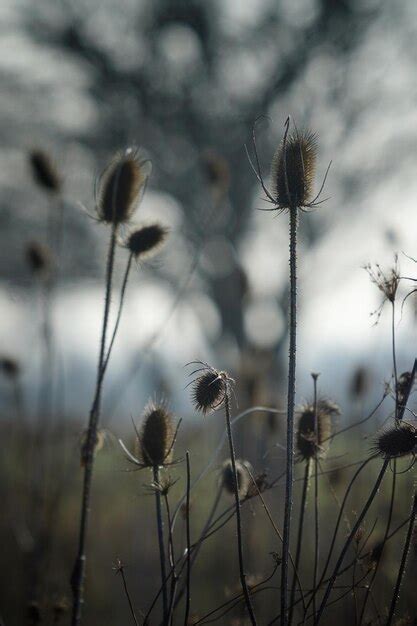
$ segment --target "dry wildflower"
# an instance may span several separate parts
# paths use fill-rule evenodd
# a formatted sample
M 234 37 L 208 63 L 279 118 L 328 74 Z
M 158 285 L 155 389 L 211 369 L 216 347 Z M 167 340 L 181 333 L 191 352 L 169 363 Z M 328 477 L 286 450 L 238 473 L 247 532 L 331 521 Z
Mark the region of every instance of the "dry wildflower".
M 51 263 L 51 254 L 48 248 L 44 245 L 36 241 L 32 241 L 27 244 L 26 251 L 26 257 L 28 264 L 30 268 L 34 274 L 44 274 L 50 269 Z
M 12 380 L 17 378 L 20 374 L 20 366 L 19 362 L 15 359 L 11 357 L 7 356 L 2 356 L 0 359 L 0 371 L 3 371 L 4 376 Z
M 315 417 L 315 408 L 313 403 L 308 403 L 301 407 L 296 438 L 299 460 L 306 460 L 317 457 L 320 458 L 324 456 L 329 448 L 332 431 L 332 420 L 335 416 L 340 414 L 340 410 L 338 406 L 332 402 L 326 399 L 320 399 L 317 403 L 317 428 Z
M 168 229 L 158 223 L 154 223 L 142 227 L 132 232 L 128 237 L 126 244 L 126 246 L 137 259 L 147 257 L 157 252 L 166 240 L 168 233 Z
M 401 279 L 398 264 L 398 256 L 394 255 L 394 266 L 386 274 L 381 268 L 379 264 L 375 264 L 375 267 L 368 263 L 364 268 L 368 274 L 372 283 L 374 283 L 384 296 L 381 304 L 371 315 L 376 317 L 376 321 L 375 324 L 378 323 L 383 308 L 386 301 L 394 304 L 397 292 Z
M 252 466 L 248 461 L 236 459 L 236 471 L 239 497 L 243 500 L 247 495 L 250 483 L 250 478 L 246 467 L 252 472 Z M 221 476 L 222 484 L 224 488 L 229 494 L 234 495 L 235 492 L 234 487 L 234 478 L 231 460 L 229 459 L 224 462 L 222 467 Z
M 88 431 L 86 430 L 82 435 L 80 445 L 80 464 L 83 469 L 86 465 L 87 461 L 87 454 L 88 450 L 87 446 L 88 436 Z M 106 436 L 105 431 L 99 430 L 96 434 L 95 444 L 93 451 L 94 457 L 103 447 L 105 442 Z
M 144 466 L 153 467 L 161 467 L 171 462 L 173 450 L 174 434 L 172 415 L 162 403 L 158 405 L 151 403 L 145 410 L 143 418 L 143 424 L 139 439 L 139 444 L 141 456 Z
M 96 202 L 97 212 L 100 220 L 106 223 L 120 224 L 129 220 L 138 206 L 143 195 L 151 169 L 150 161 L 141 157 L 137 151 L 130 148 L 117 154 L 106 168 L 99 179 L 96 191 Z
M 228 388 L 234 381 L 230 378 L 226 372 L 217 370 L 205 363 L 198 362 L 202 367 L 197 370 L 204 372 L 193 381 L 192 396 L 196 410 L 201 411 L 204 415 L 220 407 L 224 403 Z
M 271 166 L 272 193 L 279 208 L 284 209 L 309 206 L 311 198 L 316 165 L 317 147 L 316 135 L 308 131 L 300 132 L 295 132 L 284 137 L 273 158 Z
M 406 456 L 411 454 L 415 454 L 417 443 L 417 429 L 409 423 L 401 421 L 396 423 L 394 426 L 381 432 L 375 440 L 373 448 L 374 452 L 386 459 L 395 458 Z
M 40 187 L 49 192 L 57 193 L 61 190 L 62 182 L 61 178 L 54 164 L 48 154 L 39 149 L 34 149 L 29 154 L 29 162 L 34 180 Z

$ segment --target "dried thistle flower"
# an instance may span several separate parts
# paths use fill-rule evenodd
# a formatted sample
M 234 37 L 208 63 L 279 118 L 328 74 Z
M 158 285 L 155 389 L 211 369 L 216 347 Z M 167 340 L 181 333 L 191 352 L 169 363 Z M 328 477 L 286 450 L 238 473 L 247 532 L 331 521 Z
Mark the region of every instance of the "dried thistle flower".
M 316 165 L 317 147 L 316 135 L 308 131 L 300 132 L 296 131 L 284 137 L 273 158 L 271 166 L 272 194 L 277 204 L 280 209 L 288 209 L 308 206 L 311 199 Z
M 238 491 L 240 499 L 246 498 L 250 483 L 250 478 L 246 468 L 253 472 L 252 467 L 248 461 L 236 459 L 236 470 L 238 487 Z M 224 462 L 222 466 L 221 475 L 222 484 L 224 488 L 229 494 L 234 495 L 234 478 L 231 460 L 229 459 Z
M 88 431 L 86 430 L 82 435 L 80 445 L 80 464 L 83 469 L 86 465 L 87 461 L 87 454 L 88 450 L 87 446 L 88 436 Z M 93 452 L 94 456 L 103 448 L 106 438 L 106 434 L 104 430 L 99 430 L 96 434 L 95 444 L 94 445 Z
M 44 245 L 36 241 L 32 241 L 27 244 L 26 251 L 26 258 L 30 268 L 34 274 L 45 274 L 50 269 L 51 265 L 51 254 L 48 248 Z
M 224 402 L 228 388 L 234 381 L 230 378 L 226 372 L 217 370 L 206 363 L 196 362 L 203 366 L 197 370 L 204 372 L 193 381 L 192 397 L 196 410 L 201 411 L 204 415 L 220 407 Z
M 0 369 L 6 377 L 12 380 L 17 378 L 20 374 L 20 370 L 21 371 L 19 362 L 15 359 L 11 357 L 7 356 L 2 356 L 0 359 Z
M 40 187 L 49 192 L 57 193 L 61 190 L 62 182 L 61 178 L 54 164 L 48 154 L 39 149 L 34 149 L 29 154 L 29 162 L 34 180 Z
M 166 240 L 168 233 L 168 229 L 158 223 L 154 223 L 142 227 L 132 232 L 128 237 L 126 244 L 126 246 L 136 258 L 143 258 L 156 253 Z
M 300 460 L 307 460 L 315 457 L 320 458 L 326 454 L 330 444 L 332 429 L 332 421 L 333 417 L 340 414 L 340 410 L 338 406 L 332 402 L 326 399 L 320 399 L 317 403 L 317 429 L 315 422 L 315 410 L 314 403 L 308 403 L 301 407 L 296 438 L 296 443 L 298 450 L 298 455 Z
M 143 195 L 151 169 L 150 161 L 141 157 L 137 151 L 130 148 L 117 154 L 106 168 L 99 179 L 96 191 L 96 205 L 99 218 L 103 222 L 117 225 L 128 221 L 138 206 Z
M 139 444 L 141 456 L 144 466 L 153 467 L 159 467 L 169 464 L 172 459 L 173 447 L 175 434 L 174 433 L 172 415 L 163 404 L 158 404 L 151 403 L 145 410 L 143 418 L 143 424 L 139 439 Z
M 382 270 L 379 264 L 375 264 L 375 267 L 368 263 L 364 268 L 368 274 L 372 283 L 374 283 L 384 296 L 381 304 L 376 310 L 371 313 L 371 316 L 375 316 L 376 320 L 375 324 L 377 324 L 381 315 L 385 302 L 389 301 L 392 305 L 395 301 L 397 292 L 401 279 L 398 264 L 398 256 L 394 255 L 394 265 L 387 274 Z
M 415 454 L 417 443 L 417 431 L 415 427 L 408 423 L 403 421 L 399 421 L 394 426 L 383 431 L 378 435 L 374 443 L 373 450 L 385 459 L 396 458 L 406 456 L 411 454 Z

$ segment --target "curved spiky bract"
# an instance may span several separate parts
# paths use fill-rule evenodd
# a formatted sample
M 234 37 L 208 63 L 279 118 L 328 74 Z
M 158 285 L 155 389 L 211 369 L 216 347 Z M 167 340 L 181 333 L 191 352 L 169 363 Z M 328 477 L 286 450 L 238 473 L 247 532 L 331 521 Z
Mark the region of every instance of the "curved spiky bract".
M 118 224 L 128 221 L 140 203 L 151 169 L 150 161 L 143 159 L 136 150 L 130 149 L 117 154 L 106 168 L 99 179 L 96 197 L 97 212 L 100 220 L 104 222 Z
M 396 458 L 415 454 L 417 446 L 417 429 L 409 423 L 401 421 L 394 426 L 381 432 L 375 440 L 373 449 L 385 459 Z
M 158 223 L 154 223 L 142 227 L 132 232 L 129 236 L 126 244 L 131 253 L 137 258 L 143 258 L 157 252 L 166 240 L 168 233 L 168 229 Z
M 282 209 L 308 206 L 312 196 L 314 176 L 315 172 L 317 151 L 317 142 L 315 134 L 308 131 L 299 132 L 295 131 L 283 139 L 273 158 L 271 166 L 272 194 L 276 201 L 277 206 Z
M 172 460 L 174 432 L 172 415 L 162 403 L 158 405 L 151 403 L 145 410 L 143 418 L 143 424 L 139 440 L 140 453 L 145 466 L 154 467 L 159 467 L 167 464 Z
M 296 438 L 297 442 L 298 456 L 300 460 L 306 460 L 317 457 L 322 458 L 327 452 L 330 444 L 332 431 L 332 421 L 334 417 L 340 413 L 338 406 L 327 399 L 320 399 L 317 404 L 317 429 L 315 426 L 315 408 L 313 403 L 307 404 L 301 408 Z

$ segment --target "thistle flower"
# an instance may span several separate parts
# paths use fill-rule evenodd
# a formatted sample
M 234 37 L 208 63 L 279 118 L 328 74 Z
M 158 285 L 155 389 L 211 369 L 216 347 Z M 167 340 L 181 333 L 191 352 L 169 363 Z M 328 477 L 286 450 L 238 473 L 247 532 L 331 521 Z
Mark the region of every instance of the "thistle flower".
M 238 491 L 240 499 L 246 498 L 250 483 L 250 478 L 246 468 L 252 471 L 252 466 L 248 461 L 236 459 L 236 470 L 238 487 Z M 234 495 L 234 480 L 232 464 L 230 459 L 224 462 L 222 466 L 221 477 L 223 487 L 229 494 Z
M 377 437 L 374 443 L 373 450 L 381 456 L 386 459 L 402 457 L 415 453 L 417 444 L 417 432 L 416 428 L 407 422 L 402 421 L 396 423 L 394 426 L 381 432 Z
M 332 418 L 340 413 L 339 406 L 326 399 L 320 399 L 317 403 L 317 429 L 315 422 L 315 408 L 312 402 L 301 407 L 296 438 L 296 443 L 298 450 L 298 455 L 300 460 L 306 460 L 317 457 L 320 458 L 326 454 L 330 444 L 332 428 Z
M 61 178 L 48 154 L 39 149 L 34 149 L 29 154 L 29 162 L 34 180 L 40 187 L 49 192 L 54 193 L 58 193 L 61 189 L 62 182 Z
M 7 356 L 2 356 L 0 359 L 0 369 L 6 377 L 12 380 L 17 378 L 20 374 L 20 366 L 19 362 L 11 357 Z
M 145 410 L 143 418 L 143 424 L 139 439 L 139 447 L 144 466 L 153 467 L 159 467 L 170 463 L 172 458 L 174 438 L 173 422 L 171 414 L 163 404 L 158 405 L 151 403 Z
M 227 394 L 228 385 L 233 384 L 234 380 L 230 378 L 226 372 L 217 370 L 205 363 L 200 363 L 203 367 L 200 369 L 204 372 L 193 381 L 192 397 L 196 410 L 201 411 L 204 415 L 219 408 L 223 403 Z
M 126 246 L 136 258 L 143 258 L 149 256 L 158 251 L 165 241 L 169 231 L 163 226 L 158 223 L 154 223 L 143 227 L 142 227 L 130 233 L 126 242 Z
M 285 136 L 274 155 L 271 166 L 272 194 L 276 201 L 277 206 L 281 209 L 288 209 L 309 206 L 311 198 L 316 165 L 317 147 L 316 135 L 308 131 L 300 132 L 295 132 Z
M 36 241 L 32 241 L 27 244 L 26 251 L 26 258 L 29 265 L 34 274 L 43 274 L 47 272 L 50 268 L 51 264 L 51 254 L 48 248 L 42 244 Z
M 139 153 L 131 148 L 117 154 L 106 168 L 99 179 L 96 191 L 96 205 L 99 218 L 103 222 L 117 225 L 128 221 L 138 206 L 143 195 L 151 169 L 150 161 L 140 157 Z

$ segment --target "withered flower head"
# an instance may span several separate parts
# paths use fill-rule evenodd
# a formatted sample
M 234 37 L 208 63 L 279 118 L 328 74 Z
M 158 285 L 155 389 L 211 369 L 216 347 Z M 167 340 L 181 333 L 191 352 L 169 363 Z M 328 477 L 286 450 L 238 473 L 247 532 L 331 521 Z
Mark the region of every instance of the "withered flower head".
M 56 193 L 60 191 L 62 183 L 61 177 L 60 177 L 54 164 L 48 154 L 39 149 L 34 149 L 29 154 L 29 162 L 34 180 L 40 187 L 49 192 Z
M 100 220 L 117 225 L 128 221 L 138 206 L 144 192 L 151 169 L 150 161 L 142 158 L 138 152 L 132 149 L 127 150 L 117 154 L 103 172 L 98 182 L 98 187 L 96 191 L 96 200 L 97 212 Z
M 199 363 L 203 366 L 199 369 L 204 372 L 193 381 L 192 394 L 193 401 L 196 409 L 205 414 L 218 408 L 223 404 L 229 387 L 233 382 L 226 372 L 217 370 L 205 363 Z
M 416 428 L 407 422 L 402 421 L 396 423 L 396 425 L 381 432 L 377 437 L 374 443 L 373 450 L 385 459 L 396 458 L 406 456 L 415 452 L 417 444 L 417 432 Z
M 335 416 L 340 414 L 339 406 L 326 399 L 320 399 L 317 403 L 317 429 L 315 423 L 315 411 L 314 403 L 308 403 L 301 407 L 296 438 L 299 460 L 307 460 L 315 457 L 320 458 L 326 454 L 330 444 L 332 429 L 332 420 Z
M 15 359 L 11 357 L 7 356 L 0 356 L 0 369 L 7 378 L 12 379 L 16 379 L 20 374 L 20 366 L 19 362 Z
M 368 263 L 364 268 L 368 274 L 372 283 L 374 283 L 384 296 L 381 304 L 376 311 L 372 312 L 371 315 L 376 317 L 376 323 L 378 322 L 385 302 L 388 301 L 393 304 L 395 301 L 397 292 L 401 279 L 398 264 L 398 256 L 394 255 L 394 265 L 387 274 L 382 270 L 379 264 L 375 264 L 375 267 Z
M 299 132 L 295 130 L 292 134 L 285 135 L 273 158 L 271 166 L 272 193 L 279 208 L 284 209 L 289 209 L 307 206 L 311 200 L 316 165 L 317 147 L 316 135 L 308 131 Z
M 51 254 L 48 248 L 42 244 L 36 241 L 32 241 L 27 244 L 26 251 L 26 258 L 29 265 L 34 274 L 43 274 L 47 272 L 50 268 L 51 264 Z
M 158 467 L 166 465 L 172 460 L 174 433 L 172 415 L 163 404 L 157 404 L 151 403 L 145 410 L 143 418 L 143 424 L 140 435 L 139 442 L 139 446 L 142 460 L 144 465 L 150 467 Z
M 143 258 L 157 252 L 166 240 L 168 233 L 168 229 L 158 223 L 154 223 L 142 227 L 130 233 L 126 242 L 126 246 L 136 258 Z
M 242 500 L 247 495 L 250 483 L 250 478 L 246 468 L 252 471 L 252 466 L 248 461 L 236 459 L 236 469 L 238 489 L 239 496 Z M 228 493 L 233 494 L 235 493 L 234 484 L 234 478 L 231 460 L 230 459 L 223 462 L 221 477 L 223 487 Z

